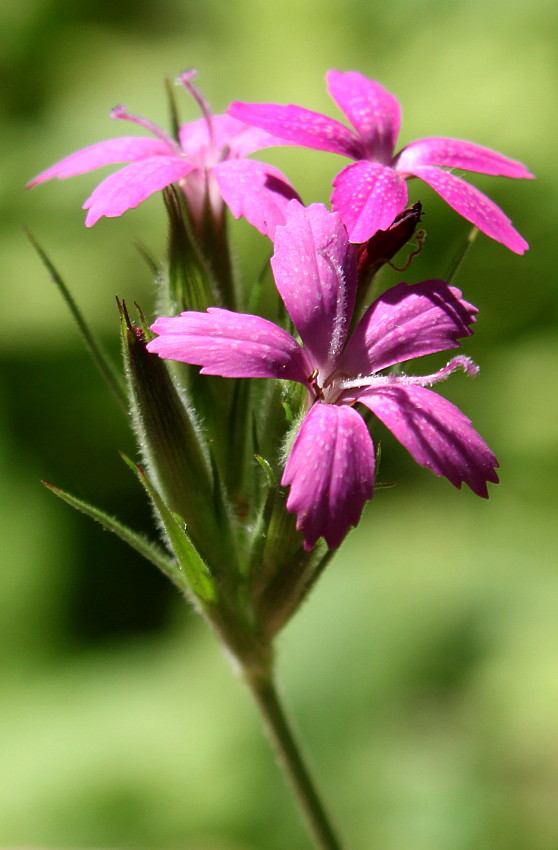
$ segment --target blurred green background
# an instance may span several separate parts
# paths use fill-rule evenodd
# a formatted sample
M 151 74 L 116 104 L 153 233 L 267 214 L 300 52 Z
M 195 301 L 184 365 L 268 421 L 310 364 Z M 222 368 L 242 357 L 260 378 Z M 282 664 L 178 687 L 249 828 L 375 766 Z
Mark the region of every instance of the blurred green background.
M 481 312 L 476 335 L 465 347 L 483 369 L 474 382 L 457 375 L 441 391 L 463 407 L 501 460 L 501 482 L 486 503 L 419 468 L 386 434 L 381 475 L 398 486 L 379 493 L 310 600 L 280 639 L 280 670 L 285 692 L 348 847 L 352 850 L 551 850 L 558 847 L 558 639 L 556 317 L 556 129 L 558 8 L 553 0 L 390 0 L 308 0 L 301 2 L 149 0 L 4 0 L 0 5 L 1 230 L 0 469 L 2 489 L 0 599 L 0 845 L 57 848 L 166 848 L 188 850 L 306 850 L 309 845 L 261 734 L 254 711 L 211 636 L 154 569 L 40 487 L 43 478 L 103 507 L 139 529 L 152 527 L 148 508 L 116 450 L 135 451 L 122 417 L 90 363 L 66 309 L 21 232 L 26 224 L 53 257 L 100 337 L 118 355 L 115 293 L 150 310 L 155 299 L 149 274 L 134 245 L 136 238 L 161 257 L 166 233 L 160 198 L 86 231 L 80 206 L 99 178 L 94 174 L 24 192 L 26 180 L 59 158 L 89 143 L 131 131 L 110 121 L 108 111 L 116 103 L 165 124 L 164 78 L 192 65 L 200 69 L 199 84 L 217 112 L 233 99 L 295 102 L 336 115 L 322 84 L 326 68 L 357 69 L 396 92 L 405 110 L 401 141 L 435 134 L 469 138 L 524 161 L 539 178 L 531 183 L 472 177 L 511 217 L 532 248 L 522 259 L 480 236 L 457 279 Z M 411 191 L 426 206 L 427 247 L 404 279 L 443 276 L 468 227 L 427 188 L 412 184 Z M 330 179 L 345 163 L 324 153 L 278 150 L 268 155 L 287 172 L 307 202 L 328 199 Z M 238 266 L 251 272 L 261 266 L 268 244 L 239 223 Z M 186 94 L 179 93 L 183 119 L 198 117 Z

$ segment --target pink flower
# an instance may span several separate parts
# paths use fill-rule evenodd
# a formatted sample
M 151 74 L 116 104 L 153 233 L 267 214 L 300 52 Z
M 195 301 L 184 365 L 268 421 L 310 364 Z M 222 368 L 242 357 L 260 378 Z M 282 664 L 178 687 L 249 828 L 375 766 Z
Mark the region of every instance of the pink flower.
M 414 357 L 459 347 L 458 338 L 472 334 L 469 325 L 475 321 L 476 309 L 462 299 L 460 291 L 434 279 L 410 286 L 402 283 L 387 291 L 370 306 L 347 341 L 357 290 L 356 255 L 339 216 L 318 204 L 305 208 L 293 200 L 289 206 L 286 225 L 277 228 L 272 263 L 276 284 L 303 344 L 280 327 L 260 317 L 211 307 L 204 313 L 187 311 L 174 318 L 158 318 L 151 329 L 157 336 L 147 347 L 162 357 L 202 366 L 201 373 L 226 377 L 262 377 L 286 379 L 302 383 L 308 390 L 308 409 L 291 448 L 281 482 L 283 486 L 291 485 L 286 508 L 297 516 L 297 528 L 303 532 L 305 549 L 310 550 L 321 535 L 332 549 L 340 544 L 351 525 L 357 525 L 365 502 L 373 495 L 375 452 L 366 424 L 354 406 L 357 402 L 368 408 L 389 428 L 417 462 L 458 487 L 465 481 L 479 496 L 488 497 L 486 481 L 498 482 L 495 457 L 464 415 L 454 405 L 426 388 L 461 368 L 473 375 L 478 369 L 467 357 L 457 356 L 436 373 L 421 377 L 384 373 L 389 367 Z
M 479 190 L 439 167 L 459 168 L 485 174 L 519 178 L 533 177 L 522 164 L 493 151 L 470 142 L 440 137 L 432 137 L 412 142 L 398 153 L 394 153 L 400 126 L 401 113 L 398 101 L 378 83 L 354 71 L 342 72 L 331 70 L 326 76 L 328 92 L 355 129 L 350 128 L 329 117 L 297 106 L 233 102 L 226 111 L 232 116 L 298 145 L 344 155 L 356 161 L 341 171 L 333 181 L 332 206 L 341 216 L 353 243 L 365 243 L 377 230 L 386 230 L 407 203 L 406 179 L 416 176 L 433 188 L 452 208 L 486 234 L 521 255 L 529 246 L 501 210 Z
M 111 116 L 138 124 L 152 133 L 152 137 L 127 136 L 97 143 L 70 155 L 41 173 L 27 185 L 31 187 L 55 177 L 61 179 L 88 172 L 102 166 L 120 163 L 131 163 L 102 181 L 82 206 L 88 210 L 85 224 L 92 227 L 102 216 L 115 217 L 137 206 L 152 194 L 178 182 L 185 193 L 193 220 L 197 224 L 203 218 L 206 193 L 214 216 L 220 216 L 223 199 L 235 217 L 245 216 L 260 232 L 272 237 L 277 224 L 283 223 L 288 201 L 299 196 L 279 170 L 269 165 L 245 158 L 256 150 L 286 142 L 226 115 L 212 115 L 205 101 L 191 82 L 194 71 L 182 73 L 179 80 L 195 98 L 202 109 L 203 118 L 180 126 L 178 143 L 152 122 L 129 113 L 121 106 L 112 110 Z

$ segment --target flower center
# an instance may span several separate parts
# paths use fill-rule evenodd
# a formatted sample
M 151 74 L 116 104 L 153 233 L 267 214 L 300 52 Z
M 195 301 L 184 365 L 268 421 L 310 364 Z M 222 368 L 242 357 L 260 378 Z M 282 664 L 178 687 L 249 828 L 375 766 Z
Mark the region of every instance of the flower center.
M 368 375 L 350 376 L 336 368 L 322 380 L 318 368 L 308 377 L 308 383 L 316 401 L 328 404 L 342 404 L 353 405 L 358 399 L 358 390 L 363 390 L 396 385 L 430 387 L 439 382 L 445 380 L 458 369 L 462 370 L 470 376 L 476 375 L 479 369 L 470 358 L 464 355 L 457 355 L 438 371 L 429 375 L 419 376 L 389 373 L 387 374 L 375 373 Z
M 313 373 L 309 376 L 308 380 L 316 400 L 329 404 L 336 404 L 340 395 L 344 391 L 344 387 L 342 383 L 348 376 L 336 370 L 332 371 L 322 382 L 319 370 L 315 369 Z

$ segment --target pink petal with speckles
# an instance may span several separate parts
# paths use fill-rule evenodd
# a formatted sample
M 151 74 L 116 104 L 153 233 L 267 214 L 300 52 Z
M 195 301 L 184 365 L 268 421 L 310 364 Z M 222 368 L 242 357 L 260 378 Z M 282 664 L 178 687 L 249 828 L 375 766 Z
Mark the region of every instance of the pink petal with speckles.
M 211 307 L 205 313 L 189 311 L 175 317 L 162 317 L 157 319 L 150 330 L 158 336 L 147 344 L 147 350 L 162 357 L 203 367 L 200 373 L 232 378 L 248 377 L 288 379 L 306 384 L 311 368 L 301 347 L 290 334 L 271 322 L 260 317 Z
M 415 461 L 440 476 L 444 476 L 459 489 L 464 481 L 478 496 L 488 498 L 487 481 L 498 483 L 498 477 L 495 470 L 498 463 L 493 453 L 472 426 L 470 420 L 451 403 L 436 393 L 422 387 L 410 385 L 389 385 L 368 389 L 358 394 L 358 400 L 371 410 L 395 436 L 409 452 Z
M 114 139 L 100 142 L 73 153 L 39 174 L 27 184 L 29 188 L 55 177 L 61 179 L 82 174 L 103 166 L 128 162 L 158 155 L 168 155 L 174 153 L 161 139 L 145 137 L 121 137 Z
M 205 118 L 200 118 L 193 121 L 182 124 L 179 128 L 178 135 L 182 151 L 189 157 L 197 157 L 201 154 L 202 158 L 205 156 L 207 147 L 209 143 L 209 132 L 207 122 Z M 219 123 L 216 121 L 215 126 L 216 135 L 220 133 Z M 218 116 L 213 116 L 214 122 Z
M 514 160 L 494 151 L 467 141 L 441 137 L 433 137 L 418 140 L 405 147 L 395 158 L 393 165 L 401 173 L 415 173 L 414 167 L 424 165 L 451 167 L 464 169 L 474 172 L 513 178 L 532 178 L 533 176 L 521 162 Z
M 337 175 L 333 182 L 333 190 L 331 198 L 333 209 L 339 212 L 348 232 L 350 243 L 364 243 L 378 231 L 388 229 L 396 217 L 405 207 L 408 195 L 405 181 L 391 168 L 375 163 L 362 160 L 348 166 Z
M 373 495 L 375 457 L 373 444 L 365 424 L 359 414 L 350 407 L 317 403 L 311 409 L 303 421 L 290 453 L 281 482 L 283 486 L 291 485 L 286 508 L 297 516 L 297 528 L 304 534 L 304 548 L 309 551 L 322 535 L 330 548 L 338 548 L 350 527 L 358 524 L 365 502 Z
M 254 152 L 268 147 L 289 145 L 293 143 L 255 126 L 250 126 L 227 115 L 219 116 L 225 118 L 230 122 L 228 139 L 226 143 L 232 157 L 245 157 Z
M 211 119 L 213 138 L 210 139 L 207 119 L 203 118 L 183 124 L 179 129 L 179 138 L 182 149 L 187 156 L 207 155 L 210 143 L 218 156 L 223 155 L 219 152 L 225 151 L 227 157 L 243 157 L 263 148 L 288 144 L 286 141 L 256 127 L 250 126 L 228 115 L 213 115 Z
M 389 162 L 398 137 L 401 120 L 401 111 L 397 99 L 378 83 L 355 71 L 343 72 L 332 70 L 326 74 L 327 89 L 330 95 L 358 132 L 370 158 L 377 157 L 380 161 Z
M 236 219 L 243 216 L 262 233 L 273 240 L 276 226 L 285 224 L 287 208 L 290 200 L 295 199 L 300 200 L 298 195 L 282 173 L 274 167 L 254 160 L 244 159 L 228 159 L 213 167 L 213 172 L 217 179 L 222 197 Z
M 186 160 L 176 156 L 151 157 L 131 164 L 111 175 L 99 184 L 82 207 L 89 210 L 85 224 L 90 227 L 102 216 L 117 217 L 127 210 L 136 207 L 149 196 L 183 177 L 193 168 Z
M 293 200 L 288 207 L 286 226 L 277 228 L 275 235 L 275 250 L 271 263 L 277 287 L 304 345 L 316 367 L 325 371 L 333 366 L 340 355 L 344 345 L 354 307 L 357 283 L 355 249 L 348 243 L 346 231 L 339 215 L 330 212 L 321 204 L 314 204 L 306 208 Z
M 433 189 L 457 212 L 487 235 L 503 244 L 515 253 L 522 254 L 529 248 L 528 244 L 512 225 L 510 220 L 495 203 L 473 186 L 449 173 L 433 166 L 415 166 L 412 173 L 421 179 Z
M 246 103 L 235 101 L 227 109 L 228 114 L 246 123 L 265 130 L 275 136 L 304 147 L 337 153 L 357 160 L 366 154 L 363 146 L 353 131 L 339 122 L 319 113 L 293 105 L 283 105 L 264 103 Z
M 461 292 L 442 281 L 432 280 L 410 285 L 402 283 L 390 288 L 371 304 L 353 332 L 338 365 L 340 371 L 348 375 L 369 375 L 412 358 L 459 347 L 458 339 L 472 334 L 469 325 L 476 321 L 477 309 L 462 298 Z

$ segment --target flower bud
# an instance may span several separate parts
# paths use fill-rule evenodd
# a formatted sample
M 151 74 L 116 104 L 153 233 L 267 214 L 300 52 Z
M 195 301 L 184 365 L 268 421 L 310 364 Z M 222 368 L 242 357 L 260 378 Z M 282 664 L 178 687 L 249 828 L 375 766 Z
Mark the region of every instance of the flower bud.
M 169 510 L 181 516 L 185 521 L 191 540 L 202 556 L 211 565 L 220 566 L 226 553 L 226 561 L 230 562 L 233 547 L 226 516 L 217 515 L 216 505 L 220 503 L 220 494 L 216 494 L 217 484 L 212 473 L 210 453 L 203 431 L 196 416 L 176 387 L 169 373 L 166 363 L 146 350 L 148 329 L 132 325 L 126 306 L 119 303 L 124 359 L 132 417 L 144 462 L 150 477 Z

